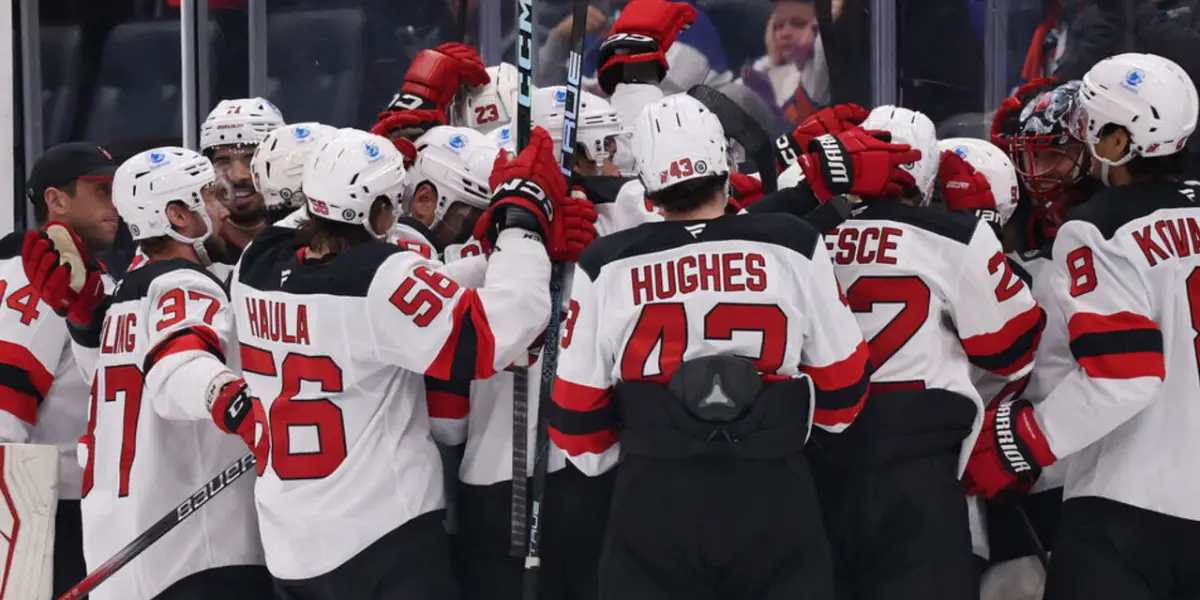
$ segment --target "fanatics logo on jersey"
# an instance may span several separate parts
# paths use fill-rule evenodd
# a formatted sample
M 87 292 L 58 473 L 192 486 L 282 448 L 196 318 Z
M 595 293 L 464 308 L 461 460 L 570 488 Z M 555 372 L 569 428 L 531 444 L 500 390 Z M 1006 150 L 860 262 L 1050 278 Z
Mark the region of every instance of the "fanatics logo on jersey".
M 706 225 L 702 223 L 701 224 L 697 224 L 685 226 L 685 228 L 695 239 L 705 229 Z

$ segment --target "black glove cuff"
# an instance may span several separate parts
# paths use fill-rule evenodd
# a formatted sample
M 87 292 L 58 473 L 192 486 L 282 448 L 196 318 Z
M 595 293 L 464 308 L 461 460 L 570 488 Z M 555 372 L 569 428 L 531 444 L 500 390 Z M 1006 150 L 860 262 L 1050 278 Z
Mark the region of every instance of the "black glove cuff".
M 395 94 L 389 104 L 384 108 L 383 112 L 401 112 L 409 110 L 436 110 L 440 107 L 433 101 L 411 93 L 400 91 Z
M 797 163 L 804 149 L 800 148 L 798 144 L 791 134 L 783 134 L 776 138 L 773 152 L 778 170 L 782 171 Z
M 822 176 L 827 188 L 835 195 L 847 194 L 851 191 L 854 179 L 853 167 L 850 155 L 845 146 L 834 135 L 826 134 L 817 137 L 810 141 L 808 151 L 816 155 L 819 161 Z
M 244 383 L 239 390 L 224 408 L 222 415 L 223 422 L 227 431 L 232 432 L 238 431 L 244 421 L 252 412 L 253 404 L 251 399 L 248 394 L 248 388 Z
M 101 344 L 101 337 L 103 326 L 107 311 L 111 303 L 111 296 L 104 298 L 97 306 L 89 323 L 85 324 L 76 323 L 69 319 L 65 319 L 69 335 L 75 343 L 83 347 L 91 349 L 99 348 Z M 56 314 L 65 317 L 67 311 L 60 312 L 56 310 Z

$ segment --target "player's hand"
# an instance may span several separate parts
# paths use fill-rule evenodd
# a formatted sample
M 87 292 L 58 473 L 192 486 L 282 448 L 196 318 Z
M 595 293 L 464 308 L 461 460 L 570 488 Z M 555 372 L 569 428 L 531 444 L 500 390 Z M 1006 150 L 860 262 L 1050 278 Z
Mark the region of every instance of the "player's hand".
M 514 159 L 510 160 L 505 150 L 499 152 L 489 179 L 493 193 L 491 204 L 475 225 L 473 234 L 489 252 L 499 230 L 509 227 L 518 227 L 539 234 L 549 251 L 564 247 L 564 240 L 553 238 L 562 232 L 551 225 L 561 214 L 567 193 L 567 185 L 554 154 L 554 144 L 546 130 L 536 126 L 531 132 L 528 146 Z
M 900 166 L 913 163 L 921 159 L 921 152 L 906 145 L 890 143 L 890 135 L 882 131 L 864 131 L 858 127 L 835 135 L 819 136 L 810 142 L 807 154 L 800 157 L 799 163 L 811 188 L 820 201 L 825 202 L 834 196 L 847 195 L 870 198 L 894 197 L 901 195 L 904 190 L 915 188 L 915 179 Z
M 942 152 L 938 175 L 938 181 L 946 208 L 952 211 L 971 211 L 977 214 L 983 211 L 991 211 L 998 214 L 995 196 L 986 177 L 953 151 L 947 150 Z
M 449 42 L 432 49 L 422 50 L 416 57 L 406 74 L 402 88 L 384 112 L 396 112 L 405 110 L 434 109 L 444 114 L 453 97 L 462 86 L 474 87 L 490 83 L 490 77 L 476 50 L 462 43 Z
M 255 420 L 253 416 L 253 401 L 249 394 L 248 387 L 243 378 L 235 378 L 220 384 L 215 390 L 215 396 L 211 405 L 211 412 L 214 422 L 223 432 L 238 435 L 251 451 L 255 450 L 256 441 L 255 436 Z
M 1028 400 L 1017 400 L 986 411 L 981 432 L 969 459 L 963 479 L 963 483 L 968 495 L 981 495 L 991 498 L 1013 486 L 1028 486 L 1035 482 L 1042 469 L 1057 461 L 1035 417 L 1033 408 Z
M 22 264 L 27 278 L 44 302 L 59 314 L 78 326 L 85 327 L 93 323 L 95 314 L 105 295 L 99 267 L 91 261 L 82 242 L 68 226 L 58 221 L 51 221 L 41 230 L 26 231 L 22 249 Z
M 1006 130 L 1017 121 L 1025 103 L 1029 101 L 1035 90 L 1039 90 L 1058 83 L 1057 77 L 1046 77 L 1030 81 L 1020 86 L 1014 94 L 1004 99 L 994 114 L 990 132 L 991 143 L 1007 153 L 1010 146 L 1008 139 L 1010 132 Z
M 385 111 L 379 115 L 379 121 L 371 128 L 370 132 L 376 135 L 390 139 L 398 150 L 405 156 L 405 168 L 411 167 L 416 158 L 417 153 L 414 141 L 434 127 L 446 124 L 444 111 L 432 110 L 402 110 L 394 112 Z
M 735 171 L 730 173 L 729 177 L 732 188 L 732 192 L 729 197 L 726 212 L 735 214 L 763 197 L 764 192 L 761 180 Z
M 657 83 L 664 78 L 669 67 L 665 55 L 681 31 L 691 25 L 695 20 L 697 13 L 693 6 L 685 2 L 669 2 L 662 0 L 634 0 L 624 8 L 609 34 L 600 47 L 598 82 L 605 94 L 611 95 L 617 84 L 631 81 L 630 75 L 646 71 L 635 67 L 640 65 L 649 66 L 650 70 L 657 73 L 657 80 L 646 83 Z
M 869 117 L 869 111 L 853 103 L 827 107 L 811 115 L 790 134 L 779 136 L 776 141 L 776 162 L 780 172 L 795 163 L 801 155 L 806 153 L 811 141 L 818 136 L 829 134 L 836 135 L 857 127 Z

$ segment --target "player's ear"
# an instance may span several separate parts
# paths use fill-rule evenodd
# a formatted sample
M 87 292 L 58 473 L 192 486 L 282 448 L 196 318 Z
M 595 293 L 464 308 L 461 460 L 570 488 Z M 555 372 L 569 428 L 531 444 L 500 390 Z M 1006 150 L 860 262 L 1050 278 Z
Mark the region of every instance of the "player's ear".
M 193 220 L 191 219 L 192 213 L 182 203 L 176 202 L 171 202 L 167 207 L 165 213 L 169 223 L 177 230 L 186 230 Z
M 1123 127 L 1108 125 L 1102 129 L 1100 137 L 1096 146 L 1096 152 L 1099 156 L 1112 161 L 1116 161 L 1123 157 L 1129 150 L 1130 137 L 1128 133 Z

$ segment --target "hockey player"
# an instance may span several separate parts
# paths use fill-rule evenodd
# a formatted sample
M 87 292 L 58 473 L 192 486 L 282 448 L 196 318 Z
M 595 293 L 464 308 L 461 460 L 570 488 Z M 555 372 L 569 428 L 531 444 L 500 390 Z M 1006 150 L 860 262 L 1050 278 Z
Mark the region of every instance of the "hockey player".
M 809 471 L 800 454 L 811 424 L 840 431 L 854 421 L 866 392 L 867 349 L 842 301 L 820 235 L 806 224 L 785 216 L 725 216 L 728 169 L 725 136 L 716 118 L 696 100 L 681 94 L 652 105 L 636 122 L 633 140 L 642 182 L 668 218 L 603 238 L 585 252 L 577 265 L 554 395 L 551 437 L 589 475 L 613 468 L 619 448 L 623 454 L 600 569 L 601 598 L 733 598 L 752 593 L 759 598 L 832 598 L 832 573 Z
M 516 121 L 517 105 L 518 74 L 516 67 L 509 63 L 502 63 L 486 69 L 488 80 L 482 84 L 474 84 L 476 87 L 468 87 L 457 95 L 448 113 L 449 124 L 470 128 L 485 134 Z
M 989 223 L 1000 239 L 1004 228 L 1016 210 L 1019 196 L 1019 186 L 1017 174 L 1010 159 L 998 148 L 987 141 L 971 138 L 949 138 L 937 142 L 941 152 L 937 183 L 943 202 L 950 211 L 969 211 L 978 219 Z
M 1026 285 L 1012 272 L 992 228 L 971 215 L 939 212 L 925 208 L 935 184 L 940 156 L 932 122 L 922 114 L 889 105 L 875 108 L 861 126 L 866 130 L 887 130 L 895 141 L 920 149 L 923 157 L 908 167 L 916 184 L 898 197 L 864 198 L 845 223 L 827 236 L 838 280 L 869 346 L 872 361 L 871 394 L 854 428 L 812 453 L 824 516 L 835 558 L 839 598 L 964 599 L 978 597 L 978 579 L 972 553 L 966 506 L 958 479 L 981 424 L 984 404 L 972 381 L 972 366 L 989 371 L 1006 382 L 1021 378 L 1032 368 L 1032 356 L 1042 325 L 1041 314 Z
M 524 353 L 545 326 L 548 316 L 549 253 L 554 258 L 567 235 L 559 218 L 568 212 L 565 185 L 554 163 L 548 135 L 539 128 L 520 157 L 495 163 L 493 201 L 475 231 L 497 249 L 489 258 L 484 286 L 469 289 L 444 275 L 442 265 L 379 239 L 391 226 L 404 183 L 403 156 L 385 138 L 347 129 L 312 155 L 304 173 L 304 189 L 311 219 L 299 232 L 270 228 L 245 253 L 235 275 L 233 294 L 242 346 L 242 368 L 256 395 L 254 412 L 264 428 L 257 445 L 260 475 L 256 493 L 267 558 L 280 599 L 395 597 L 441 599 L 457 597 L 441 517 L 444 504 L 437 450 L 432 443 L 422 375 L 449 381 L 488 377 Z M 293 433 L 307 423 L 309 435 Z
M 1073 362 L 1037 367 L 1057 369 L 1050 377 L 1060 382 L 1036 407 L 1023 399 L 989 412 L 966 473 L 973 490 L 989 497 L 1012 485 L 1031 481 L 1044 466 L 1068 456 L 1063 516 L 1046 587 L 1047 600 L 1110 597 L 1137 599 L 1193 596 L 1197 569 L 1189 543 L 1197 522 L 1191 443 L 1194 424 L 1188 401 L 1198 393 L 1192 303 L 1194 274 L 1200 266 L 1192 238 L 1183 233 L 1197 228 L 1196 185 L 1178 181 L 1184 162 L 1183 147 L 1195 129 L 1198 104 L 1195 85 L 1177 64 L 1154 55 L 1124 54 L 1102 60 L 1084 76 L 1072 130 L 1085 144 L 1092 159 L 1091 173 L 1110 187 L 1071 213 L 1056 236 L 1049 268 L 1055 276 L 1048 305 L 1063 312 L 1062 326 Z
M 200 126 L 200 149 L 211 160 L 219 178 L 229 181 L 233 185 L 234 195 L 229 204 L 229 225 L 222 234 L 233 248 L 227 264 L 235 264 L 238 253 L 267 225 L 266 206 L 262 195 L 256 190 L 250 168 L 251 160 L 256 148 L 272 130 L 284 125 L 283 117 L 277 108 L 263 97 L 241 99 L 221 100 Z
M 250 170 L 256 190 L 263 198 L 266 209 L 266 222 L 275 223 L 306 205 L 302 187 L 302 177 L 307 159 L 314 149 L 337 134 L 337 129 L 328 125 L 312 122 L 282 126 L 267 134 L 255 150 L 250 163 Z
M 57 597 L 85 576 L 79 502 L 81 471 L 76 455 L 76 444 L 86 427 L 87 384 L 81 379 L 70 351 L 65 319 L 40 302 L 37 290 L 26 275 L 20 258 L 25 232 L 13 232 L 0 239 L 0 357 L 0 439 L 9 460 L 33 466 L 46 462 L 29 460 L 27 456 L 49 451 L 52 458 L 45 466 L 51 469 L 47 484 L 54 484 L 54 471 L 58 474 L 56 488 L 24 491 L 20 499 L 45 500 L 47 505 L 20 506 L 23 510 L 11 515 L 11 523 L 20 524 L 20 531 L 6 530 L 12 560 L 3 571 L 11 590 L 29 589 L 27 577 L 53 574 L 53 594 Z M 51 147 L 32 168 L 27 194 L 40 226 L 50 221 L 62 222 L 77 232 L 92 253 L 109 247 L 114 239 L 119 218 L 111 198 L 111 178 L 117 167 L 106 150 L 93 144 L 79 142 Z M 0 464 L 0 484 L 7 489 L 19 489 L 17 474 Z M 43 556 L 33 550 L 49 542 L 52 552 Z M 113 281 L 106 274 L 101 277 L 110 289 Z M 31 476 L 19 482 L 39 481 L 40 477 Z M 51 589 L 47 588 L 36 597 L 49 596 Z M 54 539 L 45 540 L 53 528 Z M 44 562 L 53 554 L 53 563 Z
M 22 260 L 43 284 L 39 290 L 45 303 L 66 309 L 76 360 L 91 380 L 92 392 L 87 431 L 80 439 L 85 557 L 93 570 L 170 511 L 226 467 L 244 455 L 254 432 L 230 430 L 221 418 L 229 404 L 249 404 L 243 381 L 224 362 L 234 345 L 232 316 L 222 284 L 205 268 L 222 250 L 221 226 L 229 213 L 210 191 L 216 177 L 210 161 L 193 151 L 166 147 L 143 152 L 124 162 L 114 177 L 114 204 L 149 261 L 129 272 L 109 299 L 93 281 L 99 276 L 95 268 L 75 269 L 89 264 L 83 245 L 72 235 L 72 244 L 37 233 L 28 237 Z M 183 521 L 172 536 L 116 573 L 90 595 L 98 600 L 262 598 L 272 593 L 252 509 L 252 482 L 244 479 L 220 491 L 209 489 L 204 516 Z M 81 287 L 60 285 L 77 273 L 86 280 Z M 75 256 L 70 270 L 59 259 Z M 244 442 L 217 427 L 242 434 Z

